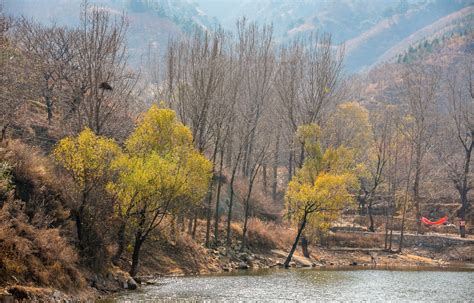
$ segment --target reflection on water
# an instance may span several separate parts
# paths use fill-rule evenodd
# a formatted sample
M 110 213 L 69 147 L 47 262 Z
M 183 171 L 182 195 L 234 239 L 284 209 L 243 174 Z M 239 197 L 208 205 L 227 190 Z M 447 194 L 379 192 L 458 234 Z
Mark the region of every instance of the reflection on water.
M 159 284 L 145 287 L 137 292 L 124 293 L 116 298 L 116 302 L 135 302 L 140 301 L 165 302 L 228 301 L 365 301 L 405 301 L 474 302 L 474 271 L 404 271 L 382 270 L 307 270 L 272 270 L 213 276 L 203 276 L 160 279 Z

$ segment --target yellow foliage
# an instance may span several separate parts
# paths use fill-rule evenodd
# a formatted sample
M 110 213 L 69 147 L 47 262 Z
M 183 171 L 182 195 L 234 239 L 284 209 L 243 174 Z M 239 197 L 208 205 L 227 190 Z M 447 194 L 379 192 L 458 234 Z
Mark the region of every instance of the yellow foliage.
M 169 151 L 177 146 L 183 146 L 191 148 L 192 142 L 192 135 L 190 130 L 176 119 L 176 115 L 173 110 L 160 108 L 154 104 L 146 113 L 135 130 L 126 141 L 126 147 L 128 152 L 134 154 L 145 154 L 154 151 L 160 154 L 167 154 Z
M 300 222 L 306 214 L 308 223 L 319 228 L 324 228 L 329 226 L 330 220 L 335 218 L 346 204 L 352 202 L 352 196 L 349 191 L 357 186 L 357 179 L 354 174 L 359 169 L 355 161 L 354 150 L 342 146 L 335 148 L 329 148 L 322 152 L 317 139 L 319 128 L 312 126 L 299 128 L 304 131 L 297 133 L 304 134 L 305 138 L 314 138 L 310 140 L 304 138 L 306 155 L 304 165 L 290 181 L 285 197 L 287 209 L 293 220 Z
M 66 170 L 71 174 L 74 180 L 81 189 L 90 184 L 95 182 L 106 174 L 109 168 L 110 163 L 116 156 L 120 154 L 120 149 L 114 140 L 95 135 L 89 128 L 85 128 L 77 137 L 67 137 L 59 141 L 53 151 L 54 158 L 63 165 Z
M 364 156 L 373 143 L 373 136 L 372 127 L 369 120 L 369 113 L 363 106 L 356 102 L 348 102 L 339 105 L 336 110 L 335 114 L 329 119 L 327 127 L 324 130 L 323 136 L 327 146 L 331 146 L 335 147 L 344 146 L 348 148 L 354 149 L 356 158 L 360 158 Z
M 144 116 L 141 122 L 130 136 L 126 142 L 127 151 L 112 163 L 112 168 L 118 171 L 117 180 L 110 182 L 107 186 L 108 191 L 114 194 L 119 198 L 120 202 L 117 206 L 117 210 L 123 216 L 132 213 L 137 213 L 145 209 L 149 210 L 152 218 L 158 210 L 173 211 L 199 201 L 206 193 L 211 176 L 212 164 L 192 146 L 191 131 L 177 120 L 174 111 L 167 109 L 161 109 L 153 105 Z

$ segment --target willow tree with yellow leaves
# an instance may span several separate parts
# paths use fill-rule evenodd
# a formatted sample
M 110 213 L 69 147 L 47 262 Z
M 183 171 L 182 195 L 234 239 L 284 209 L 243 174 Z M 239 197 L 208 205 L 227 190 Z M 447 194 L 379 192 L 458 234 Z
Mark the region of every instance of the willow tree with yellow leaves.
M 289 183 L 285 198 L 288 213 L 293 221 L 298 224 L 298 231 L 294 243 L 283 266 L 288 267 L 303 231 L 308 224 L 314 227 L 327 227 L 328 220 L 335 219 L 344 206 L 352 201 L 351 189 L 357 186 L 356 172 L 358 168 L 354 160 L 354 154 L 352 150 L 342 146 L 337 148 L 330 147 L 323 151 L 320 144 L 321 129 L 315 123 L 298 127 L 297 136 L 300 141 L 304 142 L 305 158 L 303 165 Z
M 54 158 L 62 165 L 72 178 L 76 187 L 74 192 L 75 194 L 70 197 L 72 201 L 71 205 L 72 213 L 76 224 L 77 234 L 80 249 L 86 250 L 85 255 L 90 254 L 98 249 L 94 243 L 96 239 L 92 239 L 91 234 L 91 225 L 95 222 L 90 222 L 90 217 L 102 207 L 96 204 L 103 199 L 96 199 L 96 192 L 102 190 L 110 175 L 110 166 L 113 160 L 121 153 L 119 147 L 114 140 L 95 135 L 88 127 L 75 137 L 67 137 L 59 141 L 53 151 Z M 88 222 L 84 222 L 88 218 Z
M 205 196 L 211 176 L 212 165 L 203 155 L 194 148 L 190 130 L 177 120 L 175 112 L 171 110 L 152 106 L 144 115 L 135 130 L 126 141 L 124 154 L 117 158 L 112 165 L 118 175 L 115 181 L 109 183 L 107 189 L 117 197 L 116 212 L 122 218 L 123 228 L 128 227 L 133 233 L 133 250 L 130 274 L 134 276 L 138 273 L 139 257 L 141 247 L 151 233 L 161 226 L 166 216 L 178 213 L 181 209 L 193 207 Z M 119 243 L 119 254 L 123 249 L 124 242 Z

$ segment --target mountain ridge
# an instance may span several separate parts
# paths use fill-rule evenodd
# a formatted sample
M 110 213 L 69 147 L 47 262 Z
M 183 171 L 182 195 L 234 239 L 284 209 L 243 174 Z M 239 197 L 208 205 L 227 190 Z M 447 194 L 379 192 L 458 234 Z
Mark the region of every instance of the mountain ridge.
M 221 26 L 228 30 L 235 30 L 235 21 L 244 16 L 250 21 L 273 24 L 276 43 L 286 43 L 294 38 L 307 35 L 313 31 L 331 33 L 335 45 L 345 45 L 346 57 L 345 68 L 350 74 L 368 69 L 395 56 L 413 43 L 415 37 L 420 40 L 425 39 L 423 29 L 433 29 L 426 31 L 426 36 L 432 35 L 434 30 L 450 22 L 460 22 L 474 10 L 474 0 L 390 0 L 386 1 L 366 0 L 313 1 L 309 0 L 294 1 L 284 0 L 237 1 L 233 0 L 220 1 L 213 0 L 90 0 L 91 4 L 103 6 L 126 13 L 130 21 L 128 40 L 132 64 L 138 67 L 151 49 L 163 54 L 169 38 L 177 38 L 185 36 L 196 26 L 201 29 L 206 30 Z M 80 17 L 76 16 L 81 0 L 51 0 L 46 3 L 33 0 L 5 0 L 4 8 L 7 13 L 15 15 L 25 15 L 46 24 L 54 20 L 58 23 L 74 26 L 78 24 Z

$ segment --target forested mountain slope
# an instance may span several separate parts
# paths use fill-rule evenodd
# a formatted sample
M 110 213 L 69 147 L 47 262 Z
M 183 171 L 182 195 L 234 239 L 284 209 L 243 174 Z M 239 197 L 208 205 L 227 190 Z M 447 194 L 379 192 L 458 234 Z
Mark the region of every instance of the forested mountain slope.
M 136 65 L 143 63 L 150 50 L 156 49 L 162 52 L 169 38 L 188 34 L 195 25 L 206 30 L 220 25 L 229 30 L 235 30 L 235 22 L 244 16 L 251 21 L 274 25 L 274 40 L 278 43 L 285 43 L 296 37 L 305 36 L 314 31 L 331 33 L 335 44 L 345 44 L 346 52 L 345 66 L 348 71 L 355 72 L 391 58 L 399 53 L 407 44 L 438 32 L 446 32 L 453 28 L 453 24 L 469 23 L 472 27 L 472 0 L 389 0 L 385 1 L 367 0 L 342 0 L 338 1 L 308 0 L 296 1 L 286 0 L 234 1 L 199 0 L 195 1 L 185 0 L 93 0 L 89 2 L 105 7 L 116 12 L 126 11 L 131 26 L 127 36 L 132 62 Z M 61 24 L 77 25 L 78 21 L 77 13 L 81 0 L 57 0 L 45 1 L 23 0 L 4 0 L 5 11 L 10 14 L 32 17 L 44 23 L 55 21 Z

